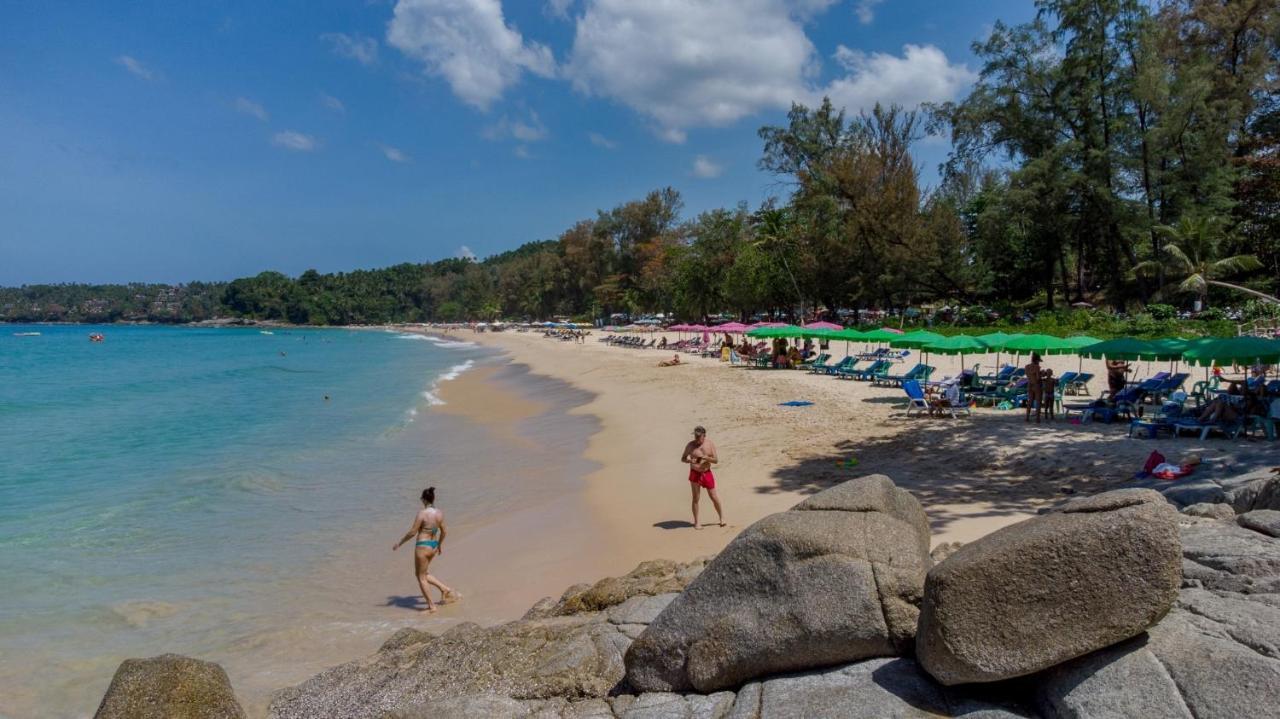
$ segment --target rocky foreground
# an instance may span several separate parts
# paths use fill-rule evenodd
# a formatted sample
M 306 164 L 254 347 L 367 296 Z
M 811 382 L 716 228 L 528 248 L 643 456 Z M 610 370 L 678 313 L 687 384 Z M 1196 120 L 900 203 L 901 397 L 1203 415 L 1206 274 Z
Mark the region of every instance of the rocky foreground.
M 926 515 L 914 498 L 883 476 L 871 476 L 840 484 L 747 528 L 714 559 L 691 563 L 647 562 L 625 576 L 570 588 L 559 600 L 543 599 L 518 621 L 487 628 L 466 623 L 439 635 L 406 628 L 368 658 L 335 667 L 276 695 L 269 710 L 274 719 L 456 717 L 682 719 L 752 719 L 764 717 L 1195 717 L 1280 717 L 1280 478 L 1257 477 L 1216 492 L 1201 492 L 1179 513 L 1176 500 L 1149 489 L 1125 489 L 1076 500 L 964 546 L 931 547 Z M 123 663 L 99 709 L 98 717 L 243 717 L 219 666 L 168 655 Z

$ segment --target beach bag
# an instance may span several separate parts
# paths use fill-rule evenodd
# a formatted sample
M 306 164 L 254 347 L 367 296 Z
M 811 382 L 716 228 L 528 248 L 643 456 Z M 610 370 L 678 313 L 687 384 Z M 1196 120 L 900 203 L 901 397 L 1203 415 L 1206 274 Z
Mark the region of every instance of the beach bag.
M 1166 459 L 1162 454 L 1157 451 L 1152 451 L 1147 459 L 1143 469 L 1143 473 L 1150 474 L 1160 465 L 1165 463 Z

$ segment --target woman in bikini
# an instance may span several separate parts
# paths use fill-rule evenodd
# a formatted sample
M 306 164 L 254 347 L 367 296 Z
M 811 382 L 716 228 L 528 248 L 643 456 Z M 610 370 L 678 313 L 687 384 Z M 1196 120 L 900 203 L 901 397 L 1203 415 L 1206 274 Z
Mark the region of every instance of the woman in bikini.
M 429 587 L 434 585 L 442 594 L 441 603 L 463 599 L 462 595 L 445 585 L 429 573 L 429 566 L 432 559 L 442 553 L 444 541 L 447 533 L 443 512 L 433 506 L 435 497 L 435 487 L 429 487 L 423 491 L 421 498 L 424 508 L 417 513 L 412 528 L 392 547 L 394 551 L 411 539 L 416 537 L 414 557 L 415 563 L 415 573 L 423 596 L 426 602 L 426 611 L 432 613 L 436 612 L 436 606 L 429 593 Z

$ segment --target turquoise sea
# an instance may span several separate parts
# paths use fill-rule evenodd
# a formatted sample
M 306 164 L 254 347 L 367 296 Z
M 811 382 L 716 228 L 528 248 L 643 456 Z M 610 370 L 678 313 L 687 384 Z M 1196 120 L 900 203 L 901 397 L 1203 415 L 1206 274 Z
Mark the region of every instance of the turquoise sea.
M 492 356 L 470 343 L 381 331 L 292 329 L 0 325 L 0 575 L 0 716 L 89 716 L 115 664 L 122 656 L 147 656 L 170 650 L 216 657 L 267 645 L 265 631 L 306 630 L 300 616 L 340 620 L 343 612 L 300 598 L 301 589 L 327 585 L 316 561 L 342 549 L 341 538 L 375 525 L 391 511 L 411 517 L 404 502 L 451 456 L 439 445 L 458 441 L 431 411 L 435 385 Z M 89 342 L 90 332 L 102 332 L 106 341 Z M 395 539 L 378 536 L 378 547 Z

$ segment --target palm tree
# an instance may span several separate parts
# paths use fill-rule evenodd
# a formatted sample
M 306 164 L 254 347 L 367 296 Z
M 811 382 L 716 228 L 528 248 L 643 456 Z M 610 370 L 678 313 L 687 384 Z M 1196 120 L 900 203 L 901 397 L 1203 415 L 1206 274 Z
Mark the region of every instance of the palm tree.
M 1263 265 L 1257 257 L 1245 254 L 1222 258 L 1217 256 L 1225 232 L 1221 219 L 1215 216 L 1183 216 L 1176 225 L 1158 225 L 1153 229 L 1167 241 L 1160 247 L 1161 257 L 1140 263 L 1134 267 L 1134 274 L 1157 275 L 1163 270 L 1168 276 L 1182 279 L 1176 286 L 1177 291 L 1196 295 L 1204 307 L 1210 284 L 1247 293 L 1271 302 L 1280 303 L 1280 299 L 1239 285 L 1221 281 L 1219 278 L 1261 269 Z
M 767 206 L 760 209 L 753 218 L 757 237 L 754 245 L 776 252 L 792 284 L 800 304 L 800 322 L 804 321 L 804 297 L 786 258 L 788 247 L 796 220 L 786 209 Z

